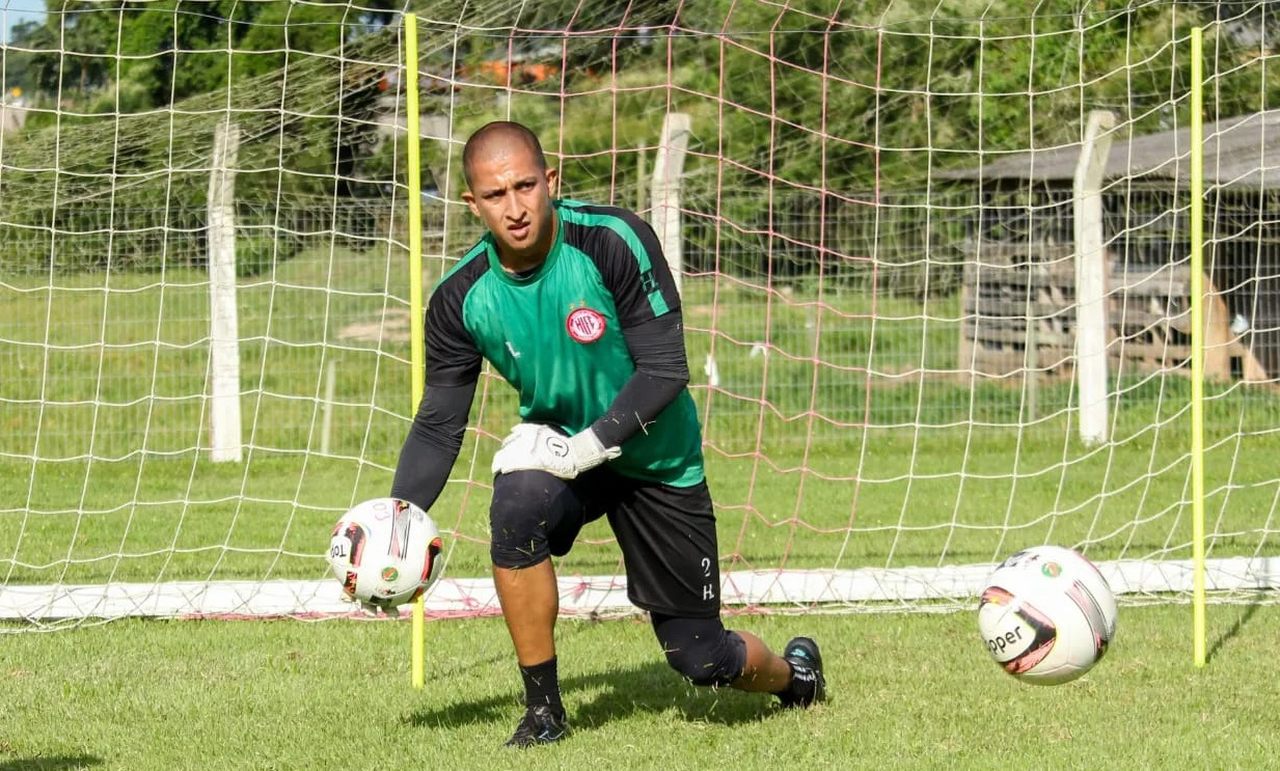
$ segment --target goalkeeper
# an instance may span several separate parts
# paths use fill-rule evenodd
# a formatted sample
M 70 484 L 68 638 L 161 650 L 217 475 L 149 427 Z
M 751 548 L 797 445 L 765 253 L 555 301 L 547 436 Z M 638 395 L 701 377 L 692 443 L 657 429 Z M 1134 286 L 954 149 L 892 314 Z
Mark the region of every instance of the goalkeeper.
M 779 657 L 752 633 L 725 630 L 720 619 L 718 551 L 712 502 L 705 479 L 698 417 L 686 385 L 689 378 L 679 297 L 654 233 L 640 218 L 626 210 L 553 198 L 557 180 L 534 133 L 516 122 L 492 122 L 477 130 L 464 145 L 463 166 L 469 189 L 462 197 L 489 232 L 440 280 L 429 301 L 425 324 L 426 391 L 398 461 L 391 495 L 429 509 L 441 491 L 458 454 L 484 357 L 518 391 L 521 420 L 496 451 L 490 519 L 493 578 L 524 682 L 526 711 L 508 745 L 525 746 L 556 741 L 566 734 L 568 725 L 560 695 L 553 629 L 558 613 L 557 583 L 551 558 L 567 555 L 583 525 L 606 515 L 624 557 L 629 601 L 648 612 L 669 665 L 694 684 L 775 693 L 786 707 L 806 707 L 825 698 L 819 647 L 808 637 L 793 638 Z

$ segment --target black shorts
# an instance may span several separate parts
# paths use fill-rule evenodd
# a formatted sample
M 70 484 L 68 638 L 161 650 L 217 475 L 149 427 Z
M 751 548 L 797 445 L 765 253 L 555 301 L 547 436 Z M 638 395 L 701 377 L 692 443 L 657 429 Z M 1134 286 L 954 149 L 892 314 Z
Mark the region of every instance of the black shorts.
M 536 471 L 502 474 L 495 478 L 491 516 L 494 565 L 506 568 L 520 568 L 537 564 L 547 557 L 567 555 L 583 526 L 606 515 L 624 557 L 629 601 L 643 610 L 666 615 L 694 618 L 715 618 L 720 612 L 720 583 L 716 529 L 711 497 L 705 481 L 686 488 L 632 479 L 601 466 L 569 481 Z M 518 540 L 504 538 L 502 534 L 510 529 L 521 533 Z M 511 517 L 521 517 L 520 527 L 511 527 Z

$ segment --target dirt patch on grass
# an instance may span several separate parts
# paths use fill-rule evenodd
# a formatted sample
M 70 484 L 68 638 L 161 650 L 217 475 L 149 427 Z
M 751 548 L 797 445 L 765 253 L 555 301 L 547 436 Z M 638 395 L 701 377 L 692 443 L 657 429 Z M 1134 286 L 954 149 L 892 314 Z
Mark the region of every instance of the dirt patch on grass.
M 380 318 L 374 320 L 351 323 L 341 329 L 338 334 L 339 339 L 346 340 L 376 343 L 380 341 L 395 342 L 404 342 L 410 340 L 410 313 L 403 309 L 386 309 Z

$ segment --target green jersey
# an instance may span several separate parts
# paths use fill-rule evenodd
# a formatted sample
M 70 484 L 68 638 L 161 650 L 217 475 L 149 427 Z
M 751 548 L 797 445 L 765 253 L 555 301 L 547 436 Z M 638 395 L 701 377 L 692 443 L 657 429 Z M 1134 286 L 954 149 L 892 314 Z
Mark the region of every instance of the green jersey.
M 679 298 L 654 232 L 639 217 L 624 209 L 560 200 L 553 205 L 558 224 L 553 245 L 545 261 L 530 273 L 517 276 L 501 268 L 494 239 L 487 233 L 438 284 L 429 303 L 426 330 L 428 386 L 460 386 L 478 378 L 481 357 L 487 360 L 518 393 L 522 421 L 553 425 L 571 435 L 580 432 L 604 415 L 636 368 L 622 331 L 665 315 L 680 313 Z M 621 456 L 608 464 L 625 476 L 687 488 L 704 480 L 700 427 L 693 400 L 686 388 L 650 423 L 623 444 Z

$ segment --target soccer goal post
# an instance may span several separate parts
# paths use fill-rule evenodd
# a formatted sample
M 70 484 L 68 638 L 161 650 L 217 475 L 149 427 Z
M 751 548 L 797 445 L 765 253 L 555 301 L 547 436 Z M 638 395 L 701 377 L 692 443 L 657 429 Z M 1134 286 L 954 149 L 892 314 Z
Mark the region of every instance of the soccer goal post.
M 573 2 L 296 3 L 268 0 L 202 10 L 198 25 L 183 4 L 68 4 L 10 32 L 0 70 L 23 96 L 0 107 L 0 631 L 53 630 L 128 616 L 342 616 L 354 613 L 323 559 L 332 523 L 355 502 L 386 495 L 421 386 L 423 301 L 483 231 L 462 201 L 461 145 L 470 132 L 492 119 L 515 119 L 535 129 L 569 199 L 641 208 L 678 270 L 686 344 L 718 526 L 723 599 L 733 607 L 795 613 L 971 609 L 991 567 L 1022 547 L 1050 543 L 1077 548 L 1098 563 L 1123 602 L 1195 602 L 1203 641 L 1203 601 L 1274 601 L 1280 582 L 1280 227 L 1275 17 L 1258 2 L 1219 8 L 1150 1 L 1056 13 L 1007 0 L 969 8 L 931 3 Z M 518 413 L 512 389 L 485 370 L 455 471 L 431 514 L 445 535 L 444 577 L 425 598 L 425 619 L 500 613 L 489 575 L 489 458 Z M 619 551 L 605 522 L 592 523 L 558 565 L 562 613 L 581 617 L 632 613 Z M 1192 28 L 1202 28 L 1203 56 L 1192 55 Z M 1213 97 L 1193 105 L 1192 81 Z

